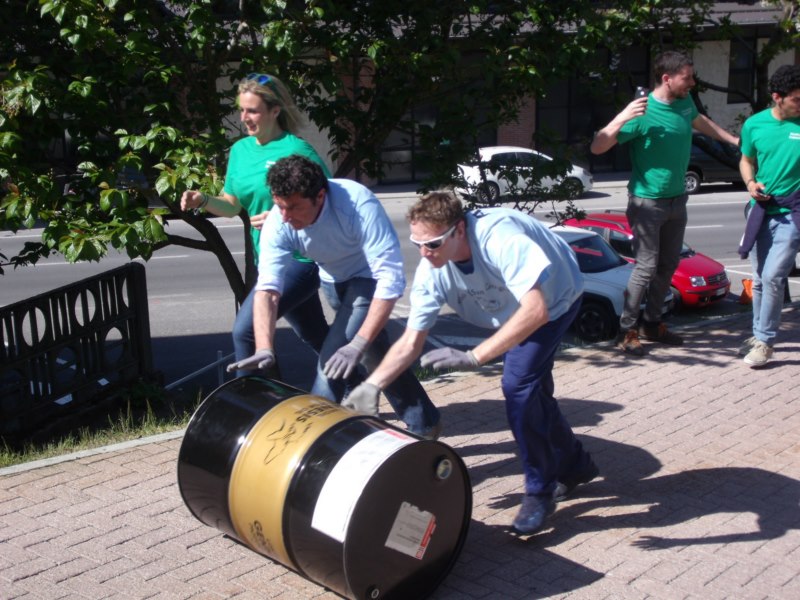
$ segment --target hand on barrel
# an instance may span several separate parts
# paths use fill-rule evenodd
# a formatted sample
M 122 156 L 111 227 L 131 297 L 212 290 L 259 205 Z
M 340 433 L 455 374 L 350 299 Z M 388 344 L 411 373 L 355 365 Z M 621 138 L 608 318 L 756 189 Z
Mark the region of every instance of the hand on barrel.
M 267 370 L 274 366 L 276 361 L 274 352 L 270 349 L 259 349 L 251 356 L 240 361 L 228 365 L 227 372 L 232 372 L 238 370 Z
M 330 379 L 348 378 L 358 365 L 368 345 L 367 340 L 357 334 L 351 342 L 337 350 L 326 363 L 324 367 L 323 374 Z
M 342 402 L 342 406 L 350 409 L 362 414 L 373 416 L 377 416 L 378 412 L 379 396 L 381 391 L 380 388 L 370 383 L 364 382 L 351 391 L 347 398 Z
M 453 348 L 445 347 L 428 352 L 421 357 L 420 363 L 423 368 L 429 367 L 435 370 L 452 369 L 466 369 L 471 370 L 480 367 L 479 362 L 471 351 L 463 352 Z

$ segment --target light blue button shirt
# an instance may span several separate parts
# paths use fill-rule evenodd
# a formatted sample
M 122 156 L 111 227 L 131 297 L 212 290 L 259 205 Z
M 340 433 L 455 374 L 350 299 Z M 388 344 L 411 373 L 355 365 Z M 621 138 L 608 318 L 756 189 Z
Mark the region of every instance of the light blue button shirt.
M 432 327 L 441 308 L 447 304 L 464 320 L 478 326 L 493 329 L 499 328 L 519 307 L 522 296 L 538 284 L 547 304 L 550 321 L 563 315 L 581 295 L 583 290 L 583 278 L 572 250 L 563 239 L 549 231 L 546 226 L 528 215 L 507 208 L 493 208 L 466 213 L 467 238 L 472 254 L 472 271 L 465 274 L 453 261 L 435 269 L 428 260 L 422 259 L 416 271 L 410 297 L 411 309 L 407 324 L 408 328 L 418 331 L 426 331 Z
M 371 278 L 377 281 L 374 298 L 389 300 L 402 296 L 405 286 L 402 257 L 397 234 L 381 203 L 368 188 L 352 180 L 331 179 L 322 209 L 316 221 L 310 226 L 297 230 L 283 221 L 278 209 L 271 210 L 262 229 L 257 290 L 273 290 L 283 294 L 284 272 L 294 250 L 319 264 L 321 280 L 332 283 L 341 282 L 358 277 Z

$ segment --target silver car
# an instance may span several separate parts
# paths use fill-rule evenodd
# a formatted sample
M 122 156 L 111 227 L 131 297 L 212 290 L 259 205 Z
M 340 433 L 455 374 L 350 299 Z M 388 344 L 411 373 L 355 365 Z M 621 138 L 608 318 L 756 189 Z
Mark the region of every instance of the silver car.
M 568 226 L 551 226 L 551 231 L 565 240 L 574 252 L 584 279 L 584 288 L 583 301 L 572 327 L 575 334 L 585 342 L 595 342 L 611 338 L 617 333 L 628 283 L 634 266 L 626 260 L 599 235 L 591 231 Z M 667 314 L 673 306 L 674 296 L 670 290 L 665 299 L 662 309 L 662 314 Z

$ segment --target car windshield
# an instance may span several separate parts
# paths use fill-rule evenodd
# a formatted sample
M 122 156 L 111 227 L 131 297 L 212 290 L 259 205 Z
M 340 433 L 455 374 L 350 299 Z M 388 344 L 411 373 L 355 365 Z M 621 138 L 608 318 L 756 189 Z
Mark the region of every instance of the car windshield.
M 580 270 L 585 273 L 596 273 L 606 271 L 628 263 L 624 259 L 599 236 L 595 235 L 582 237 L 568 241 L 576 255 Z

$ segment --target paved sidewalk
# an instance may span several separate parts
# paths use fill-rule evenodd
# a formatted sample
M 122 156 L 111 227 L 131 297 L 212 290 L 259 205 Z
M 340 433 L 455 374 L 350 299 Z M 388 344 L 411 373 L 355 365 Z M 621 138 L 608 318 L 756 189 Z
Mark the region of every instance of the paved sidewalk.
M 551 520 L 552 528 L 524 541 L 505 531 L 519 504 L 522 479 L 514 444 L 507 430 L 496 368 L 438 379 L 428 385 L 434 401 L 443 408 L 444 442 L 455 448 L 468 465 L 474 492 L 474 511 L 467 541 L 457 565 L 433 597 L 441 599 L 548 597 L 586 599 L 693 598 L 800 599 L 800 355 L 800 304 L 785 310 L 775 357 L 763 370 L 749 370 L 735 354 L 739 341 L 748 335 L 748 315 L 686 328 L 687 343 L 678 349 L 651 345 L 646 359 L 626 358 L 608 345 L 568 351 L 558 358 L 554 379 L 563 410 L 599 464 L 603 475 L 559 508 Z M 65 598 L 275 598 L 279 599 L 336 598 L 334 594 L 237 544 L 192 517 L 181 500 L 176 483 L 176 460 L 181 438 L 160 437 L 33 469 L 6 469 L 0 473 L 0 598 Z

